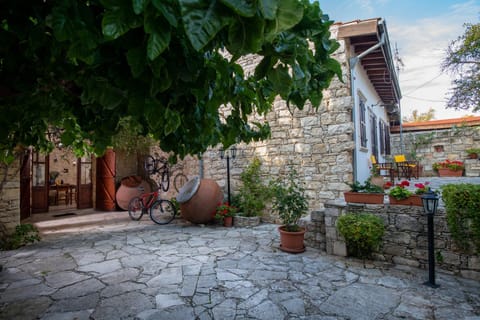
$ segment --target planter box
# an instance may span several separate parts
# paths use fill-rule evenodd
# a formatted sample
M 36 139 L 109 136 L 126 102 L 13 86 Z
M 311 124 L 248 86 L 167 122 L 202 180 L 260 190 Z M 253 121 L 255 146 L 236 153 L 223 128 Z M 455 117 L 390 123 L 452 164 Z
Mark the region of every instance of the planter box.
M 234 226 L 237 227 L 251 227 L 258 226 L 260 223 L 260 216 L 248 217 L 237 215 L 238 216 L 234 216 Z
M 351 192 L 344 192 L 344 197 L 346 202 L 355 203 L 376 204 L 383 204 L 384 202 L 384 194 L 380 193 L 371 193 Z
M 398 200 L 391 196 L 389 196 L 389 200 L 391 205 L 398 205 L 417 206 L 423 206 L 421 196 L 417 195 L 413 195 L 408 198 L 400 200 Z
M 439 176 L 442 177 L 459 177 L 463 175 L 463 170 L 459 170 L 455 171 L 447 168 L 439 168 L 438 171 Z

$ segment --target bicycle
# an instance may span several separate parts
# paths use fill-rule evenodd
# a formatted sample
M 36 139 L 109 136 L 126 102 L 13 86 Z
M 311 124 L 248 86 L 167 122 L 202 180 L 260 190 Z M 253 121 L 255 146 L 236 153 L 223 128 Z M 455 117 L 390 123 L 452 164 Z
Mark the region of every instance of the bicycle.
M 159 193 L 160 187 L 156 191 L 148 193 L 144 193 L 131 199 L 128 205 L 128 212 L 131 219 L 137 221 L 141 219 L 144 214 L 149 210 L 150 218 L 153 222 L 162 225 L 170 223 L 175 217 L 177 213 L 175 205 L 171 201 L 164 199 L 160 199 Z
M 171 168 L 171 175 L 173 175 L 173 184 L 176 191 L 178 193 L 182 186 L 187 182 L 188 182 L 188 177 L 184 174 L 183 173 L 183 165 L 181 164 L 177 164 Z
M 160 185 L 163 191 L 165 192 L 169 190 L 170 182 L 170 177 L 173 176 L 173 186 L 178 193 L 180 189 L 188 180 L 187 176 L 183 172 L 183 164 L 177 164 L 170 168 L 168 162 L 168 160 L 164 157 L 159 157 L 155 158 L 151 155 L 147 155 L 144 161 L 144 166 L 145 172 L 149 175 L 160 174 Z
M 166 192 L 169 190 L 170 180 L 170 171 L 168 165 L 168 160 L 163 157 L 154 158 L 152 155 L 147 155 L 144 161 L 144 167 L 145 171 L 148 175 L 152 175 L 159 174 L 160 176 L 160 186 L 163 191 Z

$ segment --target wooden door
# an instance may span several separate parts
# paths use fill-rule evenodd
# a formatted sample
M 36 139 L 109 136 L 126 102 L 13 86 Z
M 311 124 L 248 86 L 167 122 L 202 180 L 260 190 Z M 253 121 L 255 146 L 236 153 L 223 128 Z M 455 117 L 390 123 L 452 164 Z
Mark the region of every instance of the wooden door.
M 48 185 L 49 159 L 48 155 L 44 155 L 37 151 L 33 151 L 32 168 L 32 197 L 31 212 L 34 213 L 44 212 L 48 212 Z
M 91 156 L 86 156 L 78 159 L 77 174 L 77 209 L 93 208 L 93 195 L 92 172 L 92 165 L 93 161 Z
M 31 191 L 30 186 L 31 182 L 32 154 L 31 149 L 27 149 L 22 159 L 21 165 L 20 178 L 20 193 L 21 197 L 20 204 L 20 216 L 21 220 L 28 218 L 31 214 L 30 209 L 31 211 L 30 203 L 31 195 Z

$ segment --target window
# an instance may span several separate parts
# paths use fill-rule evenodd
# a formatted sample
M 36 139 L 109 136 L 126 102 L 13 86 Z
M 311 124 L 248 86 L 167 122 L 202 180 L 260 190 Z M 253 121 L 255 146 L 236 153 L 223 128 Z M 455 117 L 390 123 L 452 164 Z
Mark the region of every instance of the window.
M 367 147 L 367 141 L 366 122 L 366 114 L 365 99 L 362 97 L 359 98 L 360 104 L 360 137 L 361 147 Z
M 385 154 L 386 145 L 385 128 L 385 124 L 384 122 L 380 120 L 378 126 L 379 124 L 379 133 L 380 139 L 379 137 L 380 145 L 380 152 L 381 154 Z
M 371 148 L 372 148 L 371 152 L 378 160 L 378 145 L 377 126 L 377 119 L 376 115 L 372 112 L 370 114 L 370 122 Z

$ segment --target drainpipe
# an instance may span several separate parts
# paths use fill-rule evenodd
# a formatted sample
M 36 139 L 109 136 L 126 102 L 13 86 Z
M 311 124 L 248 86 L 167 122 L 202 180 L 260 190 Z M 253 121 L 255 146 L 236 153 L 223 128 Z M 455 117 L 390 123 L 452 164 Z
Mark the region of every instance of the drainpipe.
M 377 49 L 383 45 L 385 41 L 385 33 L 382 33 L 380 41 L 376 44 L 360 54 L 349 59 L 350 65 L 351 87 L 351 94 L 353 101 L 352 115 L 352 119 L 354 126 L 355 131 L 353 137 L 354 146 L 353 159 L 353 182 L 357 181 L 357 152 L 356 123 L 356 106 L 355 83 L 355 67 L 358 62 L 364 57 L 373 51 Z
M 204 161 L 202 156 L 203 155 L 199 153 L 198 155 L 199 159 L 199 175 L 200 179 L 203 179 L 204 177 Z

